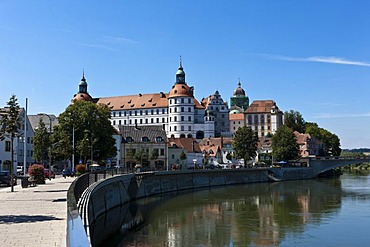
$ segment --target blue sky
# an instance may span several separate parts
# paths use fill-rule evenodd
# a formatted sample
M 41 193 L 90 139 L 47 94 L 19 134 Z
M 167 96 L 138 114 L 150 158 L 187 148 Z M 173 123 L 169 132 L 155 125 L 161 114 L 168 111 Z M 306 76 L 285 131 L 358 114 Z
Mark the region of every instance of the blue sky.
M 251 100 L 274 99 L 282 111 L 295 110 L 300 112 L 306 121 L 313 122 L 339 136 L 343 148 L 370 147 L 370 109 L 369 105 L 370 79 L 370 1 L 311 0 L 303 1 L 259 1 L 237 0 L 232 1 L 200 0 L 177 1 L 171 0 L 146 1 L 124 0 L 99 1 L 13 0 L 0 0 L 0 106 L 4 106 L 13 93 L 17 95 L 20 105 L 25 106 L 25 97 L 29 102 L 29 114 L 46 113 L 58 115 L 65 110 L 76 91 L 84 68 L 89 92 L 94 97 L 116 96 L 143 93 L 169 92 L 175 80 L 175 75 L 181 54 L 188 84 L 195 87 L 195 95 L 198 100 L 213 94 L 217 89 L 225 101 L 229 101 L 240 77 L 242 85 Z

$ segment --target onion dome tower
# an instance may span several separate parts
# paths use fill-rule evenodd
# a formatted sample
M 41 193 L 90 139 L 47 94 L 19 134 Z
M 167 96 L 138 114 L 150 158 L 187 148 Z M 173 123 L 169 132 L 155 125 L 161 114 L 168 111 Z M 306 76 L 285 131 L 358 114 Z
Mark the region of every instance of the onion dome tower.
M 176 73 L 176 81 L 170 90 L 168 98 L 169 102 L 169 117 L 168 136 L 171 137 L 172 136 L 176 138 L 183 137 L 188 137 L 193 136 L 194 126 L 194 104 L 193 87 L 189 87 L 186 83 L 185 78 L 185 73 L 182 66 L 182 61 L 180 56 L 180 65 Z

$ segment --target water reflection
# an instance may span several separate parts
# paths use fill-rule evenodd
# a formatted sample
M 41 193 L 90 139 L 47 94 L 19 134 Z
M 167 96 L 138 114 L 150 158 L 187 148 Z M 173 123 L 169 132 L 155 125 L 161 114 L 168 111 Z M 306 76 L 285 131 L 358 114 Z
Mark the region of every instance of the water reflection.
M 169 194 L 165 196 L 143 199 L 116 209 L 108 214 L 101 217 L 93 227 L 93 246 L 111 246 L 258 246 L 278 246 L 286 235 L 302 234 L 306 224 L 319 224 L 337 215 L 340 208 L 343 193 L 340 179 L 325 180 L 293 181 L 281 183 L 265 183 L 223 187 L 182 194 Z M 137 225 L 135 230 L 127 231 L 128 227 Z M 115 234 L 110 236 L 112 229 L 117 229 Z

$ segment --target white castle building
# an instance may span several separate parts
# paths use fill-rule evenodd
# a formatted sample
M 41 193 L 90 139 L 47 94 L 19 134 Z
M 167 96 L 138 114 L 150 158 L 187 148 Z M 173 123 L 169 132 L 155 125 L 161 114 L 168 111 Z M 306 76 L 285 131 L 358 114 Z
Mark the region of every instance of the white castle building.
M 176 73 L 176 81 L 168 93 L 163 92 L 150 94 L 142 94 L 123 96 L 92 98 L 87 91 L 87 85 L 85 77 L 83 76 L 79 85 L 79 91 L 72 100 L 84 100 L 91 101 L 98 104 L 104 104 L 110 107 L 112 116 L 111 121 L 113 126 L 117 127 L 123 125 L 129 126 L 152 125 L 161 125 L 166 132 L 168 138 L 173 137 L 178 138 L 183 137 L 201 139 L 215 136 L 215 120 L 213 115 L 209 114 L 205 107 L 196 100 L 194 96 L 194 88 L 187 85 L 186 80 L 185 73 L 180 59 L 180 65 Z

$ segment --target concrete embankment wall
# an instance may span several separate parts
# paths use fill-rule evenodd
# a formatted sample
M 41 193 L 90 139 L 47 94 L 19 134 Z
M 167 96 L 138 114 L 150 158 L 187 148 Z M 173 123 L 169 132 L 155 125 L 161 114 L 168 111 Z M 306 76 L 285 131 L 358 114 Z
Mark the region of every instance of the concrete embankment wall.
M 98 244 L 109 236 L 112 232 L 106 231 L 106 227 L 112 227 L 115 221 L 111 218 L 109 221 L 105 218 L 107 212 L 133 200 L 169 192 L 174 192 L 178 191 L 229 185 L 263 182 L 270 182 L 272 175 L 282 179 L 280 180 L 305 179 L 312 178 L 312 169 L 283 169 L 279 168 L 275 169 L 269 169 L 243 169 L 221 170 L 180 171 L 170 172 L 159 172 L 119 175 L 96 183 L 89 188 L 82 197 L 78 207 L 91 242 L 93 246 Z M 116 227 L 120 227 L 121 222 L 116 222 Z M 117 215 L 116 219 L 120 218 Z

